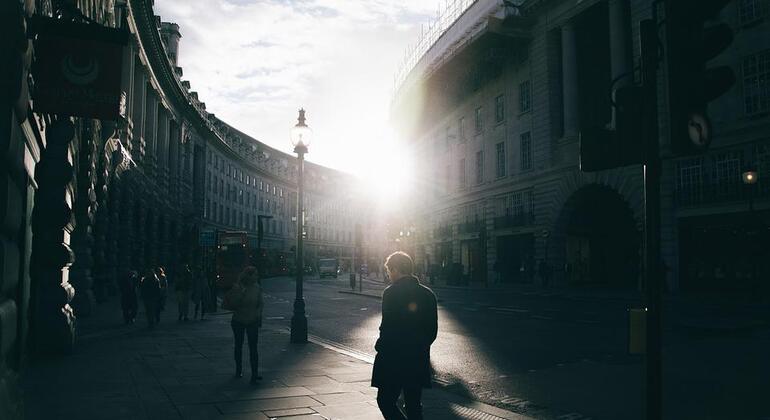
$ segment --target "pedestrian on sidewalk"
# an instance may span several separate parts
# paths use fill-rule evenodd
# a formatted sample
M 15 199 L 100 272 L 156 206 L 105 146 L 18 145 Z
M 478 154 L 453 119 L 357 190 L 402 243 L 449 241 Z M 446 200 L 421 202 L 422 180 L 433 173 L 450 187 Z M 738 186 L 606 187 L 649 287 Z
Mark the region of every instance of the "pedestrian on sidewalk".
M 160 266 L 156 268 L 156 274 L 159 284 L 159 299 L 158 304 L 156 310 L 156 322 L 160 322 L 160 316 L 161 312 L 165 309 L 167 299 L 168 281 L 165 271 L 163 267 Z
M 158 320 L 158 308 L 160 301 L 160 287 L 159 280 L 153 268 L 147 268 L 140 284 L 140 294 L 143 301 L 149 328 L 154 328 Z
M 248 340 L 251 370 L 251 384 L 255 384 L 263 378 L 258 374 L 258 334 L 262 322 L 263 298 L 261 284 L 256 267 L 248 266 L 244 270 L 233 287 L 225 296 L 223 300 L 223 306 L 227 309 L 233 310 L 231 325 L 234 336 L 234 356 L 236 367 L 235 377 L 242 377 L 242 350 L 245 334 Z
M 193 274 L 192 281 L 192 299 L 194 303 L 194 319 L 198 319 L 199 311 L 200 309 L 200 320 L 204 319 L 206 305 L 207 305 L 210 299 L 210 291 L 206 277 L 201 269 L 197 269 Z
M 121 296 L 121 305 L 125 324 L 134 324 L 137 313 L 138 305 L 137 290 L 139 282 L 139 274 L 134 270 L 129 270 L 127 274 L 119 279 L 119 288 Z
M 189 265 L 185 264 L 180 274 L 175 282 L 175 289 L 178 306 L 178 321 L 188 321 L 189 307 L 189 303 L 191 298 L 192 276 Z
M 420 284 L 418 279 L 414 275 L 414 262 L 408 254 L 400 251 L 390 255 L 385 262 L 385 272 L 391 280 L 391 285 L 384 290 L 382 298 L 382 318 L 379 337 L 375 345 L 376 355 L 374 363 L 371 385 L 378 388 L 377 401 L 379 408 L 386 420 L 399 419 L 422 419 L 422 388 L 431 388 L 432 371 L 430 364 L 430 347 L 437 337 L 437 304 L 436 297 L 430 289 Z M 405 418 L 395 403 L 403 390 L 406 413 Z

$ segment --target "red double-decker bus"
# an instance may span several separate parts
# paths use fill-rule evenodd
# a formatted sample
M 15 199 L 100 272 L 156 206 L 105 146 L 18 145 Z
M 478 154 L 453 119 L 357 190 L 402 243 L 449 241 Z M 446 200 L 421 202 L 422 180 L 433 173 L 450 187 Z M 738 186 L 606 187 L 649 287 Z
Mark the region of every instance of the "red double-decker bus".
M 216 283 L 218 288 L 223 289 L 230 289 L 244 268 L 250 264 L 251 258 L 251 252 L 248 237 L 246 231 L 219 231 L 217 239 L 217 244 L 215 252 Z

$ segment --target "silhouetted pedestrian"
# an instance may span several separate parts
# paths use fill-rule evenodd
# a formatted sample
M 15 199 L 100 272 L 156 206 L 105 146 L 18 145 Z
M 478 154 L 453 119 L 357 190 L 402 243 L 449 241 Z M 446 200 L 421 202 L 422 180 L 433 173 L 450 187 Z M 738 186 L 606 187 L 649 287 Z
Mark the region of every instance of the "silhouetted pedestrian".
M 125 324 L 129 324 L 134 323 L 137 314 L 138 306 L 137 289 L 139 282 L 139 278 L 138 273 L 134 270 L 130 270 L 126 275 L 120 278 L 119 283 L 119 288 L 121 296 L 121 305 Z
M 234 356 L 236 367 L 235 376 L 242 377 L 242 350 L 245 334 L 248 340 L 251 370 L 251 385 L 262 378 L 258 373 L 258 335 L 262 320 L 263 301 L 262 290 L 257 270 L 254 266 L 248 266 L 243 271 L 234 285 L 232 290 L 228 291 L 223 300 L 223 306 L 227 309 L 233 310 L 231 325 L 234 336 Z
M 200 311 L 200 319 L 203 320 L 205 315 L 206 307 L 209 303 L 210 299 L 210 291 L 206 277 L 203 271 L 198 269 L 193 273 L 192 282 L 192 298 L 194 305 L 194 319 L 197 319 Z
M 158 309 L 160 302 L 160 286 L 158 278 L 155 272 L 152 268 L 148 268 L 145 272 L 140 284 L 140 294 L 143 301 L 149 327 L 152 328 L 157 324 L 158 318 Z
M 192 274 L 188 265 L 185 264 L 175 282 L 175 289 L 178 306 L 178 321 L 187 321 L 189 312 L 189 303 L 191 298 L 192 278 Z
M 377 353 L 374 363 L 371 385 L 378 388 L 377 403 L 386 420 L 405 418 L 395 403 L 403 390 L 407 417 L 409 420 L 422 419 L 422 388 L 430 388 L 432 376 L 430 361 L 430 347 L 437 335 L 437 306 L 436 297 L 430 289 L 420 284 L 418 279 L 413 275 L 414 265 L 410 256 L 400 251 L 390 255 L 385 262 L 385 270 L 392 284 L 384 290 L 382 300 L 382 319 L 380 327 L 380 335 L 375 346 Z
M 159 300 L 156 312 L 156 321 L 159 322 L 161 312 L 165 309 L 167 298 L 168 284 L 168 280 L 164 268 L 160 266 L 156 268 L 156 275 L 158 279 L 159 285 Z

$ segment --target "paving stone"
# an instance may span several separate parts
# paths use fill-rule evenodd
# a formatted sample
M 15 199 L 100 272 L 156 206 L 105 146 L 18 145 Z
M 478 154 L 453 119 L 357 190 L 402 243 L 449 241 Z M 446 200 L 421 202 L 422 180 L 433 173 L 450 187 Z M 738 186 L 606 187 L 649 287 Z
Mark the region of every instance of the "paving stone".
M 313 415 L 318 413 L 314 410 L 309 408 L 298 408 L 300 409 L 277 410 L 269 410 L 264 412 L 265 415 L 271 418 L 278 417 L 291 417 L 291 420 L 295 420 L 298 416 L 309 415 Z M 315 418 L 319 419 L 320 417 L 316 415 Z
M 329 406 L 310 406 L 324 417 L 349 420 L 356 419 L 375 419 L 382 420 L 382 416 L 378 408 L 371 405 L 365 402 L 344 404 Z
M 303 396 L 298 397 L 276 398 L 221 403 L 216 404 L 220 411 L 225 414 L 284 409 L 295 408 L 301 408 L 314 406 L 319 404 L 319 402 L 309 397 Z
M 362 372 L 342 374 L 337 374 L 329 375 L 332 379 L 338 382 L 359 382 L 364 381 L 371 380 L 371 371 L 366 372 Z
M 353 403 L 370 401 L 372 397 L 358 392 L 343 392 L 345 393 L 321 394 L 312 396 L 312 398 L 317 400 L 323 404 L 328 406 L 331 405 L 335 405 Z
M 319 385 L 330 384 L 337 383 L 330 378 L 326 376 L 317 376 L 307 377 L 298 376 L 294 377 L 283 378 L 282 381 L 288 386 L 300 386 Z
M 260 388 L 248 387 L 240 389 L 223 391 L 223 394 L 232 400 L 260 399 L 271 398 L 277 398 L 301 396 L 308 396 L 316 393 L 304 387 L 288 387 L 266 388 Z

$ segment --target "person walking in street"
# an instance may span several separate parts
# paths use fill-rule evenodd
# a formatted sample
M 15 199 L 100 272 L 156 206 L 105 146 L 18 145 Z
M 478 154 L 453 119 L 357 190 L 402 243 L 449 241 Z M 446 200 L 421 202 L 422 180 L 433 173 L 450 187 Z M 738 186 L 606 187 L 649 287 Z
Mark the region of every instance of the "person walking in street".
M 234 356 L 236 368 L 235 377 L 242 377 L 242 350 L 245 334 L 248 340 L 251 370 L 251 384 L 255 384 L 262 378 L 258 373 L 258 334 L 262 321 L 263 299 L 262 290 L 257 269 L 251 265 L 244 269 L 231 290 L 224 296 L 223 303 L 224 308 L 233 311 L 231 325 L 234 336 Z
M 188 321 L 189 307 L 189 303 L 191 298 L 192 276 L 189 266 L 185 264 L 176 281 L 174 286 L 178 305 L 178 321 Z
M 204 319 L 206 305 L 207 305 L 210 299 L 210 291 L 206 277 L 204 273 L 201 269 L 197 269 L 193 275 L 192 280 L 192 297 L 194 304 L 194 319 L 198 319 L 200 309 L 200 320 Z
M 160 322 L 160 316 L 161 312 L 165 309 L 167 298 L 168 284 L 168 280 L 164 268 L 160 266 L 156 268 L 156 274 L 159 284 L 159 299 L 156 312 L 156 322 Z
M 128 274 L 121 277 L 119 281 L 119 288 L 121 296 L 121 305 L 125 324 L 134 324 L 137 313 L 138 305 L 137 290 L 139 282 L 139 278 L 138 273 L 134 270 L 129 270 Z
M 432 372 L 430 364 L 430 347 L 437 337 L 437 299 L 430 289 L 420 284 L 418 279 L 414 276 L 414 262 L 408 254 L 400 251 L 390 255 L 385 262 L 385 272 L 392 283 L 383 291 L 382 302 L 382 318 L 379 337 L 375 345 L 376 355 L 373 368 L 371 386 L 378 388 L 377 402 L 381 412 L 386 420 L 399 419 L 422 420 L 422 389 L 431 387 Z M 404 395 L 406 418 L 401 412 L 396 403 L 402 391 Z
M 145 272 L 140 284 L 140 294 L 143 301 L 149 328 L 154 328 L 158 320 L 158 308 L 160 301 L 160 286 L 158 278 L 155 272 L 152 268 L 148 268 Z

